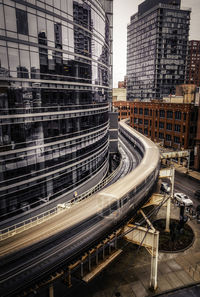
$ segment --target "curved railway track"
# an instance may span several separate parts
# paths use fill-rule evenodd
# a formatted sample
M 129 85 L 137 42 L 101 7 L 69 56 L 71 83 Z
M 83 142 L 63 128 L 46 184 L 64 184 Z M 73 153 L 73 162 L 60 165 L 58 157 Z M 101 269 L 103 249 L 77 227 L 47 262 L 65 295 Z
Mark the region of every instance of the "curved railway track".
M 160 159 L 158 150 L 151 141 L 142 136 L 129 127 L 125 123 L 121 123 L 120 128 L 121 134 L 127 146 L 129 146 L 129 158 L 131 154 L 130 163 L 122 169 L 121 174 L 131 172 L 108 187 L 87 199 L 82 201 L 75 205 L 70 209 L 63 212 L 53 220 L 41 225 L 30 233 L 30 231 L 25 232 L 15 239 L 15 251 L 10 254 L 8 249 L 6 256 L 1 257 L 0 282 L 1 287 L 0 292 L 2 297 L 7 296 L 16 296 L 16 293 L 25 287 L 30 285 L 39 278 L 62 267 L 100 240 L 115 227 L 121 223 L 130 213 L 135 213 L 142 204 L 148 199 L 148 195 L 151 191 L 153 187 L 158 175 Z M 140 156 L 140 162 L 137 167 L 133 170 L 133 166 L 137 163 L 131 152 L 133 145 Z M 18 245 L 22 239 L 22 235 L 30 242 L 21 248 Z M 5 254 L 6 245 L 1 247 Z M 61 227 L 59 232 L 57 226 L 60 224 Z M 11 238 L 7 245 L 13 240 Z M 46 232 L 50 233 L 45 235 Z

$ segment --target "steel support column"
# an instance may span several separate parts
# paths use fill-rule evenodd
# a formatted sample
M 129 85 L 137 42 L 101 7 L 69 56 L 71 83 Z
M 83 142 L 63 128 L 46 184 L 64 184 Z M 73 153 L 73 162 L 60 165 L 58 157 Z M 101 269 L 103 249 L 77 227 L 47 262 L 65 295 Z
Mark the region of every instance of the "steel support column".
M 152 242 L 152 251 L 151 256 L 152 254 L 151 263 L 151 269 L 150 284 L 150 288 L 153 288 L 151 289 L 156 290 L 157 288 L 157 275 L 158 259 L 158 255 L 159 237 L 159 232 L 157 231 L 156 230 L 152 236 L 153 237 Z
M 50 284 L 49 287 L 49 297 L 54 297 L 54 291 L 53 284 Z

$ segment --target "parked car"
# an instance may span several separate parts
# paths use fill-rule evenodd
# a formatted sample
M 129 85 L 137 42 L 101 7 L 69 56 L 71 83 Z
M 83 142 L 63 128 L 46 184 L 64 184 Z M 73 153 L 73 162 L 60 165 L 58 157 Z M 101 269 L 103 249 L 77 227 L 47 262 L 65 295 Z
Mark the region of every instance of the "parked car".
M 186 195 L 182 193 L 175 193 L 174 196 L 175 199 L 182 204 L 184 204 L 186 206 L 193 206 L 193 201 Z
M 161 185 L 161 189 L 160 187 L 161 191 L 168 193 L 170 192 L 170 188 L 167 182 L 162 182 Z
M 199 189 L 195 191 L 194 196 L 196 198 L 200 200 L 200 189 Z

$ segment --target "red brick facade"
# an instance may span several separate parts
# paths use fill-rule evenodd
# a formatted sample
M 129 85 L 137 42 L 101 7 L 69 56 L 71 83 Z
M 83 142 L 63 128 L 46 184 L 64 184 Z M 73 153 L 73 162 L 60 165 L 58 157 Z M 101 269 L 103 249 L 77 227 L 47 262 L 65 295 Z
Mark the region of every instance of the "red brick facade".
M 132 102 L 114 102 L 113 105 L 118 108 L 118 119 L 120 120 L 125 118 L 130 117 L 130 125 L 137 130 L 150 138 L 156 142 L 163 142 L 163 146 L 170 147 L 176 149 L 194 149 L 197 129 L 198 108 L 192 104 L 188 104 L 166 103 L 156 101 L 148 102 Z
M 187 84 L 195 84 L 196 86 L 200 86 L 200 41 L 198 40 L 191 40 L 189 43 L 189 51 L 187 61 L 186 81 Z

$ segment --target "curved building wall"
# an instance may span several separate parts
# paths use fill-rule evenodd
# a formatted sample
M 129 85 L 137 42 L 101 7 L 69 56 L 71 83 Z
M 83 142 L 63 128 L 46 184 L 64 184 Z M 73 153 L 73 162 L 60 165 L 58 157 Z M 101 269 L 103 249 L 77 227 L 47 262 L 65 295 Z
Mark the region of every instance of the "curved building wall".
M 70 191 L 75 191 L 77 187 L 103 168 L 108 161 L 108 104 L 110 92 L 110 47 L 109 22 L 106 14 L 99 1 L 46 0 L 12 1 L 4 0 L 0 5 L 0 23 L 1 27 L 0 46 L 0 164 L 0 210 L 1 220 L 3 220 L 53 200 Z

